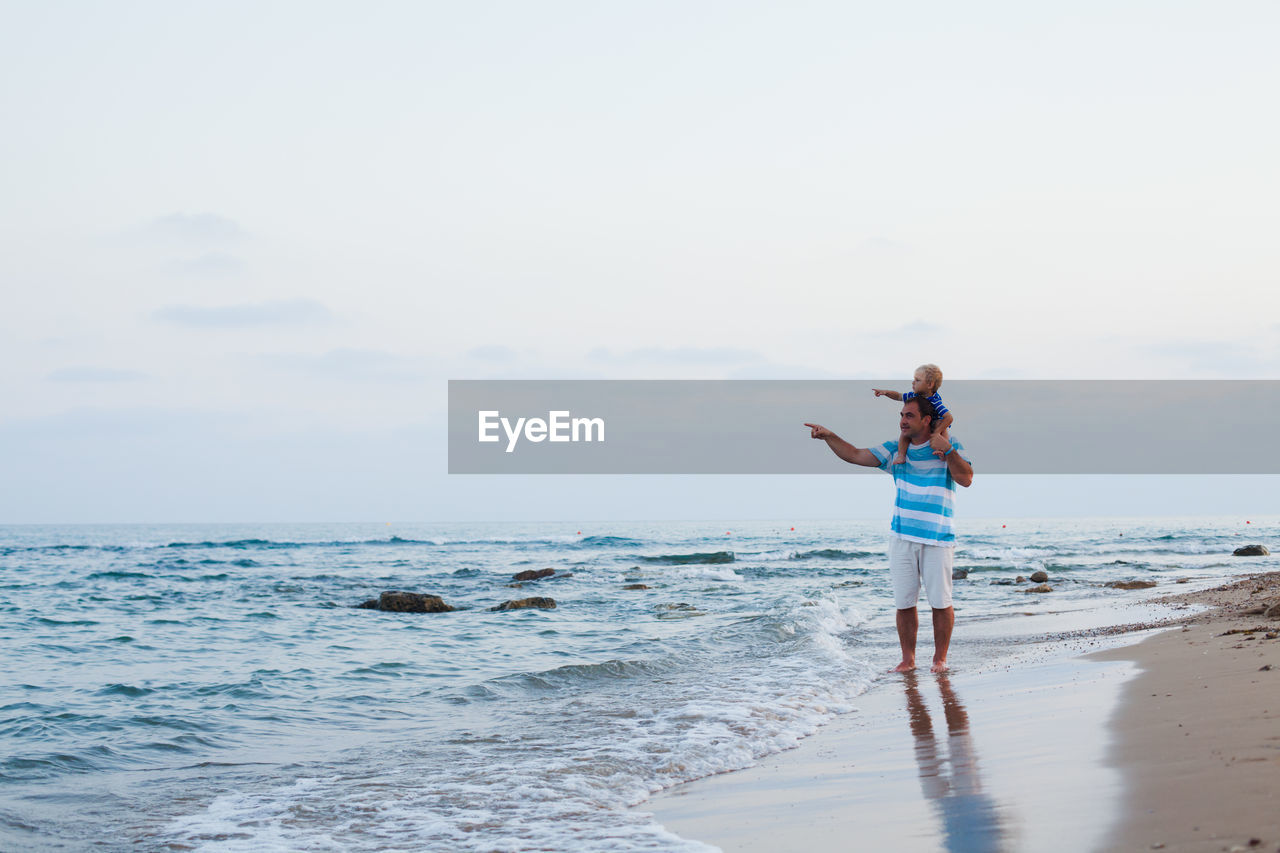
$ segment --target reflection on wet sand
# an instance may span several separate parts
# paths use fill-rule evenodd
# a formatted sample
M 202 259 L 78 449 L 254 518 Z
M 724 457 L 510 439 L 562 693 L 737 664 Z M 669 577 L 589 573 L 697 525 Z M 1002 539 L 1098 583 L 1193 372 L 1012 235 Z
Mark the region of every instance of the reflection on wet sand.
M 943 833 L 940 848 L 953 853 L 1000 850 L 1005 835 L 996 801 L 984 792 L 966 710 L 959 700 L 946 675 L 937 676 L 936 681 L 941 697 L 948 735 L 945 739 L 946 750 L 941 750 L 930 713 L 920 689 L 916 673 L 910 672 L 905 675 L 905 689 L 910 728 L 915 741 L 915 753 L 922 792 L 941 818 Z

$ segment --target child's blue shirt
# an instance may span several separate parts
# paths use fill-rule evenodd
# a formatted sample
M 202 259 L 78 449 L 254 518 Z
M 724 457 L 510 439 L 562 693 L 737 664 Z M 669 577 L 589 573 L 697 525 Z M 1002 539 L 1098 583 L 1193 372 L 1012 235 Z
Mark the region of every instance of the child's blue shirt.
M 943 402 L 939 393 L 936 392 L 925 398 L 933 405 L 936 415 L 936 420 L 941 420 L 949 411 Z M 908 391 L 903 394 L 902 400 L 905 402 L 918 396 L 915 391 Z

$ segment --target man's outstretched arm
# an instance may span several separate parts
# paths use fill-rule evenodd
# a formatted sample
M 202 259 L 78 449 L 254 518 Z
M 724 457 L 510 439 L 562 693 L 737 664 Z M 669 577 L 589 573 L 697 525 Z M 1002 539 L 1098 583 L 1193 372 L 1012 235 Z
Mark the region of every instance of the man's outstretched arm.
M 880 461 L 869 449 L 856 447 L 843 439 L 825 427 L 817 424 L 805 423 L 804 425 L 811 428 L 811 438 L 825 440 L 832 451 L 841 459 L 849 463 L 869 467 L 880 467 Z

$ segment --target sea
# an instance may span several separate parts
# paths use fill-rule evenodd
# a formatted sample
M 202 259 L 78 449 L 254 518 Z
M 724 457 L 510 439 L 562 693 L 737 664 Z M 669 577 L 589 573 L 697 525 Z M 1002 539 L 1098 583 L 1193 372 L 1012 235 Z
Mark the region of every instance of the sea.
M 665 830 L 643 807 L 653 793 L 694 779 L 746 767 L 800 742 L 857 704 L 898 659 L 886 559 L 887 519 L 836 522 L 410 523 L 0 526 L 0 642 L 6 675 L 0 687 L 0 850 L 261 851 L 688 851 L 713 849 Z M 1155 595 L 1216 584 L 1245 571 L 1277 568 L 1275 556 L 1243 562 L 1232 549 L 1276 537 L 1280 518 L 964 520 L 956 552 L 954 678 L 999 665 L 1068 631 L 1149 617 Z M 355 607 L 389 589 L 435 594 L 457 609 L 447 613 L 393 613 Z M 501 602 L 534 596 L 554 599 L 555 609 L 493 610 Z M 1034 571 L 1047 572 L 1052 593 L 1027 593 Z M 1155 587 L 1122 591 L 1108 581 L 1155 581 Z M 555 575 L 521 583 L 514 574 L 551 568 Z M 926 664 L 932 648 L 926 618 L 919 655 Z

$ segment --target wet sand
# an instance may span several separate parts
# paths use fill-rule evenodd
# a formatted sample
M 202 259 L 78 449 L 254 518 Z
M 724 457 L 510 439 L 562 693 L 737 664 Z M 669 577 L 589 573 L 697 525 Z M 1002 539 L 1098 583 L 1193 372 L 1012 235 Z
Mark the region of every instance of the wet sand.
M 925 672 L 886 676 L 861 698 L 857 712 L 841 717 L 792 751 L 769 757 L 750 769 L 705 779 L 667 791 L 641 806 L 671 831 L 731 851 L 890 849 L 905 851 L 1060 850 L 1278 850 L 1280 836 L 1280 640 L 1266 638 L 1280 623 L 1257 612 L 1261 602 L 1280 602 L 1280 572 L 1164 600 L 1177 607 L 1196 603 L 1217 608 L 1207 613 L 1176 615 L 1155 632 L 1131 624 L 1111 631 L 1082 630 L 997 669 L 937 676 Z M 1223 633 L 1263 625 L 1273 628 L 1250 635 Z

